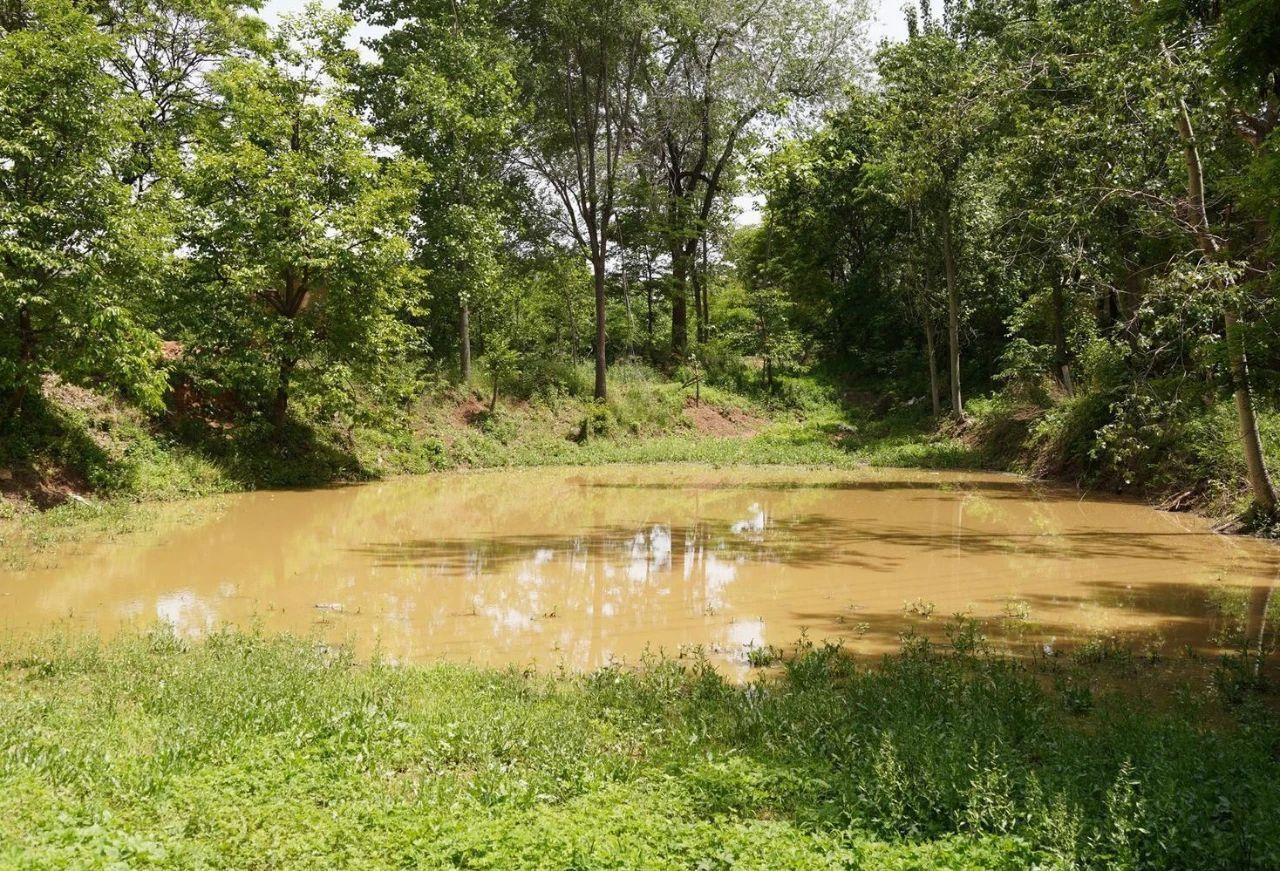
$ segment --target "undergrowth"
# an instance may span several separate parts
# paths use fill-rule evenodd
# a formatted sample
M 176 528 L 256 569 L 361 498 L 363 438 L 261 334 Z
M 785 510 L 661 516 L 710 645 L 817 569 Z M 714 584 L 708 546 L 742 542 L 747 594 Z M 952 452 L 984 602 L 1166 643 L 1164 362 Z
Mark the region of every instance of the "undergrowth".
M 1120 655 L 1106 648 L 1046 668 L 989 654 L 962 624 L 945 650 L 916 637 L 873 669 L 858 665 L 832 647 L 801 646 L 775 673 L 744 686 L 728 683 L 706 664 L 670 661 L 561 677 L 456 666 L 404 667 L 357 663 L 346 653 L 295 639 L 223 632 L 192 644 L 161 630 L 104 643 L 70 636 L 5 641 L 0 650 L 0 863 L 7 867 L 837 868 L 1267 868 L 1280 864 L 1280 727 L 1252 695 L 1227 704 L 1209 688 L 1185 688 L 1174 704 L 1154 705 L 1140 692 L 1082 694 L 1081 683 Z

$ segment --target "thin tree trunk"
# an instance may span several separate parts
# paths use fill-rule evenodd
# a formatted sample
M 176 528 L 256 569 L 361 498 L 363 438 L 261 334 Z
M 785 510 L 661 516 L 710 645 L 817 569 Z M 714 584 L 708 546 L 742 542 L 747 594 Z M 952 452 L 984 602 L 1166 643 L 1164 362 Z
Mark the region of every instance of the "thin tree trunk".
M 1065 303 L 1061 275 L 1054 278 L 1052 286 L 1052 322 L 1056 375 L 1069 396 L 1074 392 L 1070 369 L 1065 330 Z
M 279 370 L 279 378 L 276 392 L 272 407 L 272 421 L 277 433 L 283 430 L 287 420 L 291 374 L 297 362 L 289 357 L 281 360 Z
M 469 301 L 464 298 L 461 303 L 460 319 L 459 324 L 461 381 L 464 386 L 471 382 L 472 369 L 472 360 L 470 338 L 470 320 Z
M 1267 515 L 1275 514 L 1277 505 L 1275 489 L 1267 471 L 1253 404 L 1244 339 L 1244 329 L 1233 303 L 1227 302 L 1224 313 L 1227 354 L 1247 474 L 1255 508 Z M 1219 252 L 1218 242 L 1209 229 L 1203 182 L 1203 167 L 1189 113 L 1184 100 L 1179 99 L 1177 125 L 1182 142 L 1188 177 L 1188 196 L 1192 223 L 1198 244 L 1206 257 L 1215 258 Z
M 701 291 L 700 295 L 702 307 L 702 317 L 701 321 L 702 333 L 700 337 L 701 342 L 709 341 L 709 332 L 711 324 L 711 319 L 709 305 L 709 297 L 710 289 L 707 244 L 705 236 L 702 241 L 702 266 L 700 282 Z
M 605 264 L 603 256 L 593 259 L 596 324 L 594 398 L 601 401 L 607 398 L 606 368 L 607 364 L 606 349 L 606 311 Z
M 1255 505 L 1262 511 L 1269 515 L 1275 512 L 1277 503 L 1276 494 L 1266 466 L 1253 403 L 1246 352 L 1244 346 L 1243 328 L 1235 311 L 1228 308 L 1224 315 L 1227 351 L 1234 389 L 1234 396 L 1248 478 Z
M 690 273 L 693 290 L 696 316 L 696 328 L 695 333 L 698 344 L 704 344 L 708 338 L 709 314 L 706 299 L 706 254 L 705 238 L 702 242 L 702 261 L 700 265 L 697 261 L 697 254 L 699 242 L 695 240 Z
M 622 288 L 627 319 L 627 359 L 632 362 L 635 356 L 634 351 L 634 317 L 630 289 L 625 264 L 623 267 Z
M 646 342 L 647 356 L 651 364 L 656 363 L 655 332 L 655 320 L 652 263 L 651 257 L 647 269 L 647 279 L 645 289 L 647 311 L 646 312 L 646 324 L 647 338 Z
M 570 351 L 571 359 L 576 363 L 581 357 L 581 347 L 576 316 L 574 309 L 572 295 L 567 284 L 565 298 L 566 324 L 569 331 Z
M 958 418 L 964 418 L 961 389 L 960 372 L 960 334 L 959 293 L 949 203 L 943 208 L 941 217 L 943 228 L 943 249 L 948 297 L 948 316 L 950 372 L 950 394 L 952 413 Z
M 702 290 L 697 265 L 693 264 L 690 277 L 690 281 L 693 291 L 695 314 L 695 340 L 700 346 L 705 340 L 704 314 L 701 296 Z
M 939 418 L 942 412 L 940 382 L 937 364 L 935 348 L 934 327 L 931 319 L 927 317 L 924 320 L 924 331 L 930 386 L 930 391 L 933 417 Z
M 671 348 L 673 358 L 683 358 L 687 352 L 688 342 L 687 307 L 687 263 L 679 246 L 672 247 L 672 325 Z

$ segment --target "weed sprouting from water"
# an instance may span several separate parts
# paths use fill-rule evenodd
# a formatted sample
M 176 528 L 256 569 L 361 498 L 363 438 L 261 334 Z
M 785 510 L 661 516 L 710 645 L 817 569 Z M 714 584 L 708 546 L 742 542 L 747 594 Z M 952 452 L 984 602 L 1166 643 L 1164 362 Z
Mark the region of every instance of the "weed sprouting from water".
M 903 613 L 908 616 L 915 616 L 926 620 L 930 618 L 936 609 L 935 603 L 919 598 L 908 602 L 904 602 L 903 609 Z
M 781 650 L 775 646 L 770 645 L 757 646 L 753 645 L 747 648 L 746 655 L 747 663 L 753 668 L 764 668 L 772 666 L 781 661 L 783 655 Z

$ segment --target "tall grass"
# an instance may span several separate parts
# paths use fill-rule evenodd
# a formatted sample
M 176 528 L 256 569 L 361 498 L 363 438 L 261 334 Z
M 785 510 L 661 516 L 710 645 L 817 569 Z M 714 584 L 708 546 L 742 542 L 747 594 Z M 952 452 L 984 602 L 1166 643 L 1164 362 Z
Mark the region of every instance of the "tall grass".
M 1254 698 L 1228 708 L 1209 689 L 1186 690 L 1169 706 L 1105 693 L 1085 704 L 1032 667 L 983 652 L 963 626 L 946 652 L 917 639 L 873 669 L 858 666 L 832 648 L 801 647 L 776 676 L 737 687 L 700 662 L 654 661 L 635 671 L 612 668 L 583 676 L 551 676 L 450 666 L 359 665 L 346 654 L 299 640 L 225 632 L 193 645 L 160 631 L 103 644 L 70 637 L 5 642 L 0 658 L 0 866 L 19 867 L 882 868 L 1274 868 L 1280 863 L 1280 725 Z M 1106 658 L 1079 657 L 1072 673 Z

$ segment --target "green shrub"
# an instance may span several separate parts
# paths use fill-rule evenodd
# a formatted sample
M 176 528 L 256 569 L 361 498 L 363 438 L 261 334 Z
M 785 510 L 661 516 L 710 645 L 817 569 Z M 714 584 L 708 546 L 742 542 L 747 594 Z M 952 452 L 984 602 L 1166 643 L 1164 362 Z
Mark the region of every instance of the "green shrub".
M 617 424 L 613 411 L 609 406 L 602 403 L 592 403 L 587 406 L 585 413 L 580 422 L 578 430 L 577 441 L 582 443 L 594 438 L 608 437 L 615 432 Z

